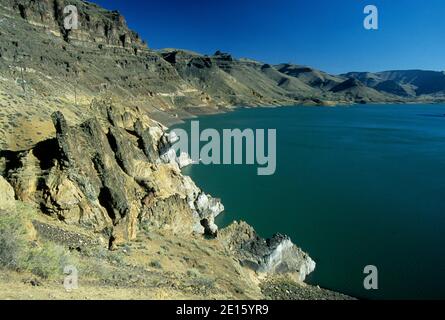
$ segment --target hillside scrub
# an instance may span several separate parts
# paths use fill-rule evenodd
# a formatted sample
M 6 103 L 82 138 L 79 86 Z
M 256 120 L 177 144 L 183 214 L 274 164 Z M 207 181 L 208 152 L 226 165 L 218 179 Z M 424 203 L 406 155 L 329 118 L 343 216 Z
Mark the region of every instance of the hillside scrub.
M 12 213 L 0 212 L 0 268 L 23 272 L 30 272 L 35 275 L 45 279 L 53 278 L 62 274 L 63 267 L 69 263 L 71 257 L 68 251 L 60 246 L 50 242 L 44 242 L 40 243 L 35 241 L 29 241 L 27 238 L 26 223 L 25 219 L 16 213 Z

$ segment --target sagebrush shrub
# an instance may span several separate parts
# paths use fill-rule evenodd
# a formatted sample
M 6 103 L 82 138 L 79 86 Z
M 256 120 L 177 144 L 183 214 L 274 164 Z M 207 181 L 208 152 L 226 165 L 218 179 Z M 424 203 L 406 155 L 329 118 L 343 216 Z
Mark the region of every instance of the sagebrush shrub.
M 16 271 L 28 271 L 42 278 L 49 278 L 61 275 L 64 267 L 73 263 L 68 251 L 62 247 L 53 243 L 49 242 L 42 243 L 38 245 L 32 243 L 26 239 L 26 231 L 25 224 L 20 215 L 16 213 L 12 214 L 0 212 L 0 267 Z

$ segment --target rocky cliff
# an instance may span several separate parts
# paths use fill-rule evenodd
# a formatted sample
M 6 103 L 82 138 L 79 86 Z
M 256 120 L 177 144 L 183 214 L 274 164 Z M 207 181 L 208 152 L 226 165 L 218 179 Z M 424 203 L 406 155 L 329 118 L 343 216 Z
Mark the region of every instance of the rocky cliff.
M 138 34 L 128 29 L 125 18 L 116 11 L 111 12 L 103 9 L 93 3 L 78 1 L 52 0 L 29 1 L 15 0 L 2 1 L 2 6 L 8 11 L 13 14 L 17 14 L 31 25 L 44 28 L 45 31 L 59 37 L 63 37 L 66 42 L 77 43 L 86 46 L 90 43 L 94 43 L 120 47 L 129 48 L 135 51 L 147 48 L 146 44 L 140 39 Z M 64 26 L 64 18 L 68 15 L 64 12 L 64 8 L 69 5 L 76 6 L 80 23 L 80 28 L 67 30 Z

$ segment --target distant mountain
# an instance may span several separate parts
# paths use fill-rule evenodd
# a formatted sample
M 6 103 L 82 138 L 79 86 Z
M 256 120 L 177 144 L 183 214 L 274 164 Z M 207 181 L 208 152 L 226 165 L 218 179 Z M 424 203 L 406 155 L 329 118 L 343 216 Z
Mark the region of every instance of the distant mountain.
M 268 64 L 264 64 L 261 68 L 262 73 L 272 80 L 276 81 L 276 85 L 288 91 L 293 93 L 298 92 L 303 95 L 311 94 L 315 94 L 317 90 L 308 83 L 303 81 L 297 77 L 283 73 L 272 66 Z
M 445 74 L 441 72 L 414 70 L 372 73 L 354 72 L 341 75 L 333 75 L 305 66 L 287 63 L 274 65 L 248 59 L 237 59 L 228 53 L 218 51 L 211 55 L 203 55 L 192 51 L 177 49 L 151 50 L 136 32 L 129 29 L 125 20 L 117 11 L 108 11 L 95 4 L 80 0 L 71 0 L 68 4 L 77 5 L 81 27 L 77 30 L 66 31 L 63 26 L 63 7 L 69 2 L 64 0 L 0 0 L 0 42 L 0 109 L 2 113 L 0 120 L 0 145 L 6 141 L 24 141 L 16 136 L 17 131 L 10 123 L 29 124 L 31 120 L 35 124 L 25 131 L 34 133 L 24 143 L 31 144 L 52 133 L 53 127 L 49 121 L 39 122 L 43 115 L 48 115 L 57 110 L 64 110 L 68 119 L 78 123 L 86 119 L 94 111 L 89 108 L 93 100 L 110 99 L 125 108 L 139 108 L 167 125 L 191 114 L 214 112 L 237 106 L 271 106 L 304 104 L 321 105 L 364 103 L 445 102 Z
M 330 75 L 326 73 L 309 67 L 290 64 L 280 64 L 275 66 L 276 69 L 282 73 L 297 78 L 301 81 L 312 87 L 320 89 L 325 89 L 329 90 L 345 80 L 345 78 L 337 76 Z
M 374 89 L 396 95 L 404 97 L 411 97 L 416 95 L 415 90 L 414 92 L 413 88 L 408 85 L 403 85 L 398 83 L 398 82 L 391 80 L 388 80 L 377 83 L 375 86 L 373 86 Z
M 387 96 L 385 92 L 380 92 L 374 89 L 367 86 L 360 81 L 354 78 L 346 78 L 348 79 L 332 88 L 331 91 L 337 94 L 343 94 L 355 101 L 360 103 L 375 102 L 386 101 L 391 100 L 391 97 Z
M 445 72 L 415 70 L 397 70 L 395 71 L 387 71 L 375 73 L 355 72 L 347 73 L 341 76 L 357 79 L 369 86 L 379 90 L 392 93 L 397 95 L 406 96 L 437 95 L 445 95 Z

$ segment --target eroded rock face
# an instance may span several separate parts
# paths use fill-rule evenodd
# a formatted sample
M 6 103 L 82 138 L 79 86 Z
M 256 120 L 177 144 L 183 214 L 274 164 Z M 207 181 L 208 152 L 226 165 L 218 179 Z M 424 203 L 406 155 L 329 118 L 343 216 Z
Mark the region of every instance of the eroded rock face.
M 187 153 L 183 152 L 178 156 L 176 151 L 173 146 L 180 139 L 173 130 L 171 132 L 163 134 L 160 140 L 159 148 L 161 155 L 161 160 L 165 163 L 176 165 L 181 169 L 190 165 L 194 163 L 194 162 Z
M 284 273 L 297 274 L 300 281 L 304 281 L 307 275 L 314 271 L 316 265 L 309 255 L 293 244 L 291 240 L 288 236 L 277 234 L 270 239 L 264 239 L 258 236 L 252 227 L 244 222 L 235 222 L 228 227 L 221 230 L 219 234 L 220 239 L 230 251 L 234 252 L 241 264 L 254 270 L 260 273 L 277 274 Z
M 68 1 L 62 0 L 44 0 L 34 1 L 12 0 L 3 0 L 4 4 L 14 11 L 19 14 L 21 18 L 32 24 L 45 27 L 55 33 L 60 34 L 68 41 L 87 41 L 122 47 L 132 47 L 140 49 L 147 48 L 136 32 L 129 30 L 124 17 L 116 11 L 107 11 L 94 4 L 85 1 L 73 0 Z M 78 11 L 80 23 L 77 30 L 65 30 L 64 25 L 64 19 L 66 16 L 63 9 L 69 5 L 75 5 Z
M 93 118 L 77 126 L 69 126 L 61 112 L 54 113 L 52 117 L 56 132 L 56 138 L 43 143 L 30 150 L 14 154 L 7 159 L 6 175 L 20 200 L 34 204 L 48 214 L 67 223 L 78 224 L 108 235 L 112 246 L 135 239 L 140 227 L 170 230 L 175 233 L 191 234 L 192 232 L 216 235 L 218 229 L 213 220 L 223 209 L 222 204 L 217 200 L 203 193 L 190 178 L 183 176 L 177 163 L 165 163 L 160 156 L 167 135 L 163 126 L 153 121 L 141 121 L 138 116 L 128 113 L 120 114 L 110 105 L 105 113 L 105 119 Z

